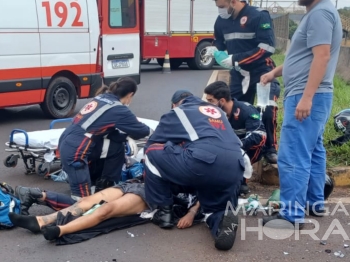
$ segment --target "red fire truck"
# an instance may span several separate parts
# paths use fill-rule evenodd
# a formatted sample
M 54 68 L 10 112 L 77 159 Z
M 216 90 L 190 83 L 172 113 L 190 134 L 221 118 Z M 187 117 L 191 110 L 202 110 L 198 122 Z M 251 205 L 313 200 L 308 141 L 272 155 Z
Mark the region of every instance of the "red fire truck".
M 47 115 L 54 118 L 70 117 L 74 111 L 77 99 L 93 97 L 102 83 L 108 84 L 123 76 L 130 76 L 140 83 L 140 60 L 151 58 L 157 58 L 159 65 L 163 64 L 165 53 L 169 51 L 171 68 L 178 68 L 184 61 L 193 69 L 210 69 L 215 60 L 202 58 L 203 49 L 211 44 L 213 37 L 213 26 L 218 13 L 214 0 L 10 0 L 12 1 L 0 1 L 0 108 L 34 104 L 39 104 Z

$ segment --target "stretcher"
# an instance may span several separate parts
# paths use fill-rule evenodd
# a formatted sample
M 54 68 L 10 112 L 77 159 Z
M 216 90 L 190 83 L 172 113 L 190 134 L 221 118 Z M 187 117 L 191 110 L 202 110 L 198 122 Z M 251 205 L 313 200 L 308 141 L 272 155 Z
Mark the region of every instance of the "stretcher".
M 44 130 L 28 132 L 21 129 L 13 129 L 10 134 L 9 142 L 4 143 L 7 147 L 4 151 L 12 153 L 4 159 L 4 165 L 9 168 L 16 168 L 19 159 L 22 159 L 25 167 L 25 174 L 27 175 L 35 173 L 45 178 L 49 178 L 51 174 L 50 173 L 51 166 L 54 164 L 60 163 L 60 155 L 58 149 L 58 142 L 61 135 L 64 132 L 65 128 L 54 129 L 55 124 L 64 122 L 68 123 L 72 121 L 72 118 L 68 118 L 64 119 L 59 119 L 51 122 L 48 130 Z M 144 123 L 154 130 L 158 126 L 158 121 L 150 120 L 151 119 L 138 118 L 139 121 Z M 135 142 L 140 149 L 145 143 L 147 139 L 143 139 Z M 130 146 L 126 142 L 126 155 L 130 155 L 131 151 Z M 60 170 L 55 172 L 59 172 Z

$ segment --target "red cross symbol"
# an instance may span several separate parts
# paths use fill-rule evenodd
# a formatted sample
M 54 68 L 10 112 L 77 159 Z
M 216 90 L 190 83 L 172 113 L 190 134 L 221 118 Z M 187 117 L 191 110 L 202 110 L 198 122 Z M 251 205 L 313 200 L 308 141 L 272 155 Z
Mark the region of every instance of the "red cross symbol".
M 86 111 L 90 110 L 93 106 L 90 104 L 86 105 L 86 106 L 84 110 L 85 111 Z
M 213 115 L 217 113 L 215 109 L 211 108 L 205 108 L 206 112 L 212 114 Z

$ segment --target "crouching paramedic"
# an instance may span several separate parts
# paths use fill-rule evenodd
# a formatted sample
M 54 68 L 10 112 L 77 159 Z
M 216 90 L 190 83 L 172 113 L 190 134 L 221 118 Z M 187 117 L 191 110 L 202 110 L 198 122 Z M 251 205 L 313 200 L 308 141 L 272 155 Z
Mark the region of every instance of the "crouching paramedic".
M 219 12 L 220 16 L 216 20 L 214 28 L 215 39 L 214 44 L 217 49 L 221 51 L 227 50 L 229 57 L 221 62 L 228 68 L 234 68 L 230 70 L 231 80 L 230 87 L 231 95 L 231 99 L 235 98 L 240 101 L 244 101 L 253 105 L 256 93 L 256 86 L 260 81 L 260 77 L 264 74 L 274 69 L 275 64 L 271 57 L 275 51 L 275 39 L 272 21 L 269 12 L 256 7 L 250 6 L 245 2 L 237 0 L 216 0 L 216 4 L 219 8 Z M 275 78 L 271 83 L 270 96 L 270 105 L 266 107 L 262 118 L 267 134 L 266 145 L 264 149 L 264 155 L 266 160 L 270 163 L 277 164 L 277 139 L 276 135 L 277 121 L 277 100 L 280 94 L 280 87 L 278 82 Z
M 100 152 L 102 150 L 95 145 L 101 145 L 102 138 L 106 137 L 113 141 L 113 153 L 108 152 L 106 156 L 106 160 L 104 165 L 109 167 L 102 172 L 113 172 L 113 174 L 102 174 L 102 180 L 98 181 L 96 187 L 100 190 L 114 185 L 115 181 L 119 181 L 121 177 L 121 172 L 125 159 L 124 142 L 130 137 L 134 139 L 139 139 L 148 136 L 153 131 L 146 125 L 138 121 L 136 117 L 130 110 L 128 106 L 137 90 L 137 84 L 132 78 L 124 77 L 113 83 L 108 87 L 103 87 L 98 91 L 97 96 L 84 106 L 78 114 L 74 117 L 73 122 L 63 133 L 60 138 L 58 146 L 63 170 L 67 173 L 69 181 L 71 193 L 71 197 L 51 192 L 46 193 L 45 202 L 57 210 L 71 205 L 80 198 L 91 195 L 91 182 L 88 162 L 94 154 L 97 158 L 100 154 L 92 153 L 96 150 Z M 17 187 L 15 192 L 20 198 L 23 208 L 27 210 L 33 202 L 38 200 L 41 204 L 42 197 L 42 193 L 39 189 L 35 190 L 21 187 Z
M 231 209 L 225 212 L 227 206 L 230 202 L 234 208 L 237 206 L 239 190 L 242 182 L 244 169 L 244 162 L 240 147 L 241 143 L 232 130 L 224 112 L 220 109 L 192 95 L 189 91 L 179 90 L 173 96 L 172 101 L 175 107 L 168 113 L 163 115 L 155 131 L 149 139 L 145 147 L 145 189 L 147 201 L 158 209 L 151 221 L 162 228 L 172 228 L 174 224 L 172 210 L 173 200 L 171 192 L 171 183 L 183 186 L 193 187 L 197 191 L 197 196 L 204 213 L 208 214 L 206 221 L 215 240 L 215 248 L 222 250 L 228 250 L 232 248 L 235 239 L 238 222 L 238 217 L 234 215 Z M 212 125 L 213 120 L 221 125 Z
M 259 113 L 255 107 L 246 102 L 237 101 L 236 99 L 232 100 L 230 96 L 230 90 L 226 83 L 221 81 L 217 81 L 207 86 L 204 91 L 208 102 L 217 106 L 225 112 L 233 130 L 237 136 L 241 139 L 243 149 L 249 157 L 252 164 L 259 161 L 262 157 L 262 152 L 266 139 L 266 134 L 264 125 L 260 119 Z M 246 179 L 244 179 L 240 191 L 241 194 L 245 194 L 249 193 L 249 189 L 246 183 Z

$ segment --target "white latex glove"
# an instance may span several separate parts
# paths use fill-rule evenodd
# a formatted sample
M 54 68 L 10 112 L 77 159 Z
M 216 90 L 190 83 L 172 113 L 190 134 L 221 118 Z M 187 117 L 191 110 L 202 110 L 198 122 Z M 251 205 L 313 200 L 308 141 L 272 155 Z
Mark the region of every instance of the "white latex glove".
M 131 150 L 131 156 L 134 157 L 137 155 L 138 151 L 138 147 L 135 141 L 136 140 L 131 139 L 133 138 L 128 137 L 126 138 L 128 143 Z
M 202 56 L 206 57 L 204 58 L 209 57 L 214 57 L 214 52 L 219 50 L 214 46 L 209 46 L 205 48 L 206 53 Z
M 242 148 L 241 151 L 244 159 L 245 169 L 244 174 L 244 178 L 249 179 L 251 178 L 253 172 L 253 168 L 251 164 L 250 158 L 249 157 Z
M 229 68 L 233 67 L 232 56 L 233 55 L 229 55 L 228 58 L 225 59 L 221 61 L 222 66 L 227 67 L 225 68 Z

